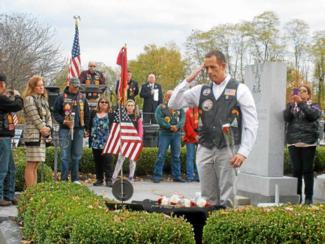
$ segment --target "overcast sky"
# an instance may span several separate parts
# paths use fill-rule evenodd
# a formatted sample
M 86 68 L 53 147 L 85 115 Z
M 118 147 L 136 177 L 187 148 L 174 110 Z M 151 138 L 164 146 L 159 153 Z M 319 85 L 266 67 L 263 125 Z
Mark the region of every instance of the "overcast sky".
M 279 17 L 282 24 L 294 18 L 302 19 L 310 25 L 312 31 L 325 29 L 325 0 L 315 0 L 311 1 L 301 0 L 228 0 L 224 1 L 212 0 L 201 1 L 191 0 L 89 0 L 41 0 L 37 1 L 27 0 L 0 0 L 0 13 L 27 13 L 37 18 L 42 24 L 54 27 L 56 34 L 56 40 L 60 43 L 63 57 L 69 57 L 71 51 L 74 29 L 73 15 L 81 15 L 80 34 L 81 57 L 83 67 L 86 67 L 89 60 L 96 60 L 115 67 L 116 57 L 120 48 L 127 42 L 129 59 L 134 59 L 142 52 L 145 45 L 154 43 L 160 46 L 173 41 L 183 50 L 186 39 L 191 33 L 191 29 L 207 30 L 219 24 L 230 23 L 238 23 L 244 20 L 249 20 L 265 11 L 274 11 Z

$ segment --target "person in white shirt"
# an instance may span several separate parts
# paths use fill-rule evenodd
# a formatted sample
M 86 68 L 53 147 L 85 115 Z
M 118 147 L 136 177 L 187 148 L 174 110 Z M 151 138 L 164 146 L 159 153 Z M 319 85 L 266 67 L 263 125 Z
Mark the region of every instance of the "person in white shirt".
M 233 185 L 235 174 L 235 169 L 241 166 L 250 153 L 255 142 L 258 125 L 255 103 L 251 93 L 247 86 L 232 79 L 230 75 L 226 73 L 226 62 L 224 54 L 219 51 L 210 51 L 205 57 L 202 65 L 175 88 L 172 96 L 169 101 L 169 108 L 178 109 L 186 107 L 199 107 L 200 111 L 200 118 L 202 123 L 199 129 L 199 144 L 196 156 L 196 161 L 200 180 L 202 197 L 206 198 L 210 205 L 223 205 L 228 207 L 232 207 L 234 198 Z M 208 84 L 195 85 L 193 81 L 200 73 L 204 68 L 212 82 Z M 222 128 L 231 127 L 231 132 L 227 134 Z

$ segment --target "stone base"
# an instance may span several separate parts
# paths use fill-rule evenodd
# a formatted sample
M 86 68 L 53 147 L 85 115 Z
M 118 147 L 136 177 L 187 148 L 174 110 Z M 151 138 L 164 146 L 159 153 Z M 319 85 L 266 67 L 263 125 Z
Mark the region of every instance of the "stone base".
M 325 174 L 324 174 L 317 176 L 317 177 L 314 182 L 314 202 L 319 202 L 324 203 L 325 201 Z
M 238 195 L 236 195 L 234 199 L 234 206 L 238 207 L 242 206 L 246 206 L 251 204 L 251 202 L 249 198 L 247 197 L 242 196 Z
M 251 204 L 256 205 L 259 203 L 275 203 L 275 191 L 276 185 L 278 185 L 279 195 L 279 203 L 299 203 L 299 197 L 296 193 L 297 189 L 297 179 L 292 177 L 282 176 L 284 177 L 268 177 L 243 173 L 239 173 L 238 176 L 237 190 L 237 194 L 250 198 Z

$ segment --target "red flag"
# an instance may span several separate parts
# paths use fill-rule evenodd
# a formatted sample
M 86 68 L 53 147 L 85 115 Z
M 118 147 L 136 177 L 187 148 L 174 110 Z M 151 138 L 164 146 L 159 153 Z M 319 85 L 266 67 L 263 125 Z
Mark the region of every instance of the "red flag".
M 142 150 L 143 145 L 142 140 L 139 136 L 137 131 L 129 117 L 126 112 L 125 109 L 120 107 L 120 111 L 118 108 L 114 113 L 114 116 L 112 128 L 109 135 L 108 139 L 105 145 L 103 150 L 103 154 L 111 153 L 115 155 L 121 153 L 125 157 L 132 160 L 137 160 Z
M 72 77 L 76 77 L 78 78 L 81 72 L 81 63 L 80 54 L 79 35 L 78 24 L 76 21 L 75 28 L 75 32 L 72 50 L 70 63 L 69 66 L 69 71 L 67 79 L 69 81 Z
M 124 104 L 124 103 L 126 99 L 128 73 L 127 62 L 127 48 L 125 47 L 123 47 L 120 51 L 117 58 L 117 64 L 121 66 L 121 75 L 118 90 L 118 95 L 120 102 L 120 104 Z

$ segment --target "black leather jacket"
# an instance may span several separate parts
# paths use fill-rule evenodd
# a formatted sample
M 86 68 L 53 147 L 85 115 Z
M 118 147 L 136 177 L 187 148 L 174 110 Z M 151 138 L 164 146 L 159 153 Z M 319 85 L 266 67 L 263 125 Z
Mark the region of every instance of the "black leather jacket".
M 286 138 L 288 144 L 293 144 L 301 142 L 301 143 L 312 144 L 316 143 L 319 137 L 319 120 L 321 113 L 317 105 L 306 102 L 298 103 L 296 108 L 293 104 L 288 104 L 284 112 L 284 119 L 286 122 Z
M 13 98 L 12 99 L 4 95 L 0 95 L 0 137 L 13 137 L 14 135 L 14 130 L 9 130 L 6 125 L 5 120 L 6 116 L 7 118 L 7 113 L 12 112 L 17 112 L 23 108 L 23 100 L 20 96 L 16 96 Z

